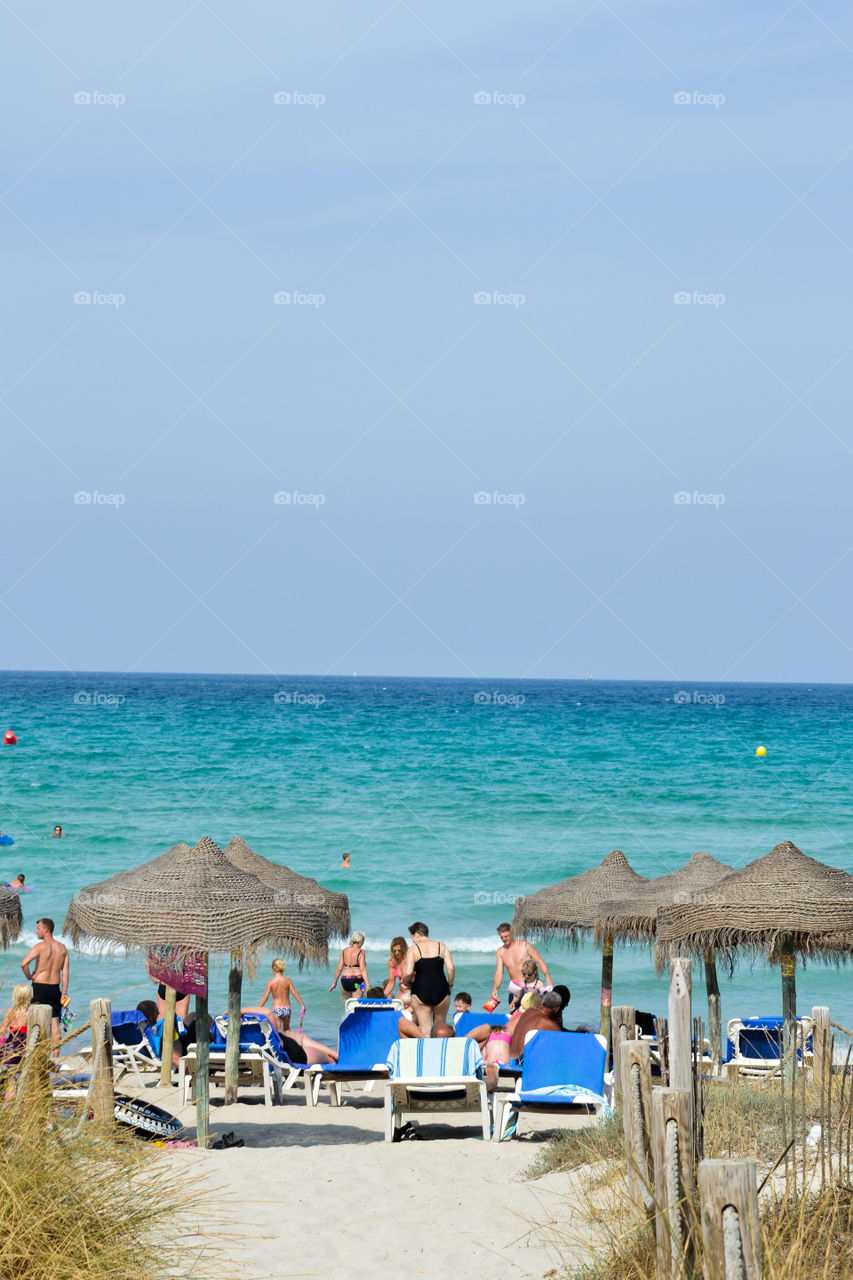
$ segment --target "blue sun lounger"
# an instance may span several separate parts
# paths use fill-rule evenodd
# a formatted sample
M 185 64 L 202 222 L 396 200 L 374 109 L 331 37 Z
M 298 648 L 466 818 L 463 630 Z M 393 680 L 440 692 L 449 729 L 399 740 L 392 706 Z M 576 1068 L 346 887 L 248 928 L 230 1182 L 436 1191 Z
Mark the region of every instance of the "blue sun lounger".
M 607 1046 L 603 1036 L 588 1033 L 539 1030 L 530 1033 L 525 1041 L 520 1085 L 513 1094 L 493 1094 L 494 1129 L 493 1136 L 498 1142 L 515 1134 L 520 1112 L 524 1110 L 555 1114 L 562 1113 L 587 1114 L 598 1120 L 613 1111 L 604 1092 Z
M 765 1016 L 730 1020 L 727 1025 L 728 1050 L 724 1064 L 729 1077 L 763 1077 L 779 1073 L 781 1069 L 780 1061 L 783 1054 L 783 1018 L 778 1016 Z M 796 1043 L 798 1059 L 808 1058 L 812 1052 L 813 1021 L 811 1017 L 800 1015 L 797 1019 Z
M 340 1085 L 346 1082 L 363 1082 L 367 1090 L 375 1080 L 386 1080 L 388 1073 L 386 1062 L 391 1046 L 399 1037 L 398 1026 L 401 1014 L 395 1009 L 366 1007 L 354 1010 L 345 1016 L 339 1027 L 338 1063 L 334 1064 L 316 1064 L 309 1068 L 313 1102 L 318 1101 L 321 1084 L 329 1084 L 330 1101 L 333 1106 L 340 1105 Z

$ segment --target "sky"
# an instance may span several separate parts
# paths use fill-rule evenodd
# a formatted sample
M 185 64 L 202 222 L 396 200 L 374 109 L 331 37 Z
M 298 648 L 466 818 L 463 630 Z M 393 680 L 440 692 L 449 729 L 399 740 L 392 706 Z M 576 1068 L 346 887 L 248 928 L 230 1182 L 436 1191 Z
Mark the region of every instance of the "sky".
M 0 669 L 90 670 L 788 681 L 853 679 L 850 377 L 853 355 L 851 206 L 853 10 L 839 2 L 672 3 L 373 0 L 311 5 L 184 0 L 133 6 L 8 2 L 0 10 L 3 46 L 2 247 L 0 394 L 5 531 L 0 576 Z

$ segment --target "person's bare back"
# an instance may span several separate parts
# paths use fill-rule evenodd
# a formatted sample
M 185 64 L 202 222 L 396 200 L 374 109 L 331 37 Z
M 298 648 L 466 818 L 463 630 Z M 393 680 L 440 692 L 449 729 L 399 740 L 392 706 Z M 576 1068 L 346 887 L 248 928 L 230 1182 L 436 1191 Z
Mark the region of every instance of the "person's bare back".
M 59 985 L 68 954 L 67 949 L 64 944 L 51 936 L 38 942 L 31 950 L 30 956 L 36 960 L 36 969 L 32 976 L 32 981 L 37 983 Z

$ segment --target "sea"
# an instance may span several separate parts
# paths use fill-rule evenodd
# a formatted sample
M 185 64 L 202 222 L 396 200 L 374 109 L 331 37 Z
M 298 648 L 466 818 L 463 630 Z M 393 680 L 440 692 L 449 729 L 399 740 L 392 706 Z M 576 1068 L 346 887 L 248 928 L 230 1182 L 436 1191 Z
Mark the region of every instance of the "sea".
M 386 978 L 389 940 L 419 919 L 454 951 L 458 990 L 468 990 L 478 1008 L 490 995 L 499 922 L 512 919 L 515 899 L 594 866 L 619 847 L 637 872 L 650 878 L 677 869 L 699 848 L 739 868 L 787 838 L 808 854 L 853 873 L 850 779 L 853 760 L 853 685 L 716 684 L 578 680 L 528 680 L 7 672 L 0 677 L 0 735 L 12 729 L 18 744 L 0 747 L 0 830 L 16 843 L 0 847 L 0 880 L 25 872 L 23 936 L 0 959 L 1 1000 L 6 1002 L 41 915 L 61 923 L 76 892 L 164 853 L 175 842 L 242 835 L 257 852 L 349 895 L 354 929 L 364 932 L 370 980 Z M 115 1008 L 130 1008 L 153 993 L 141 953 L 104 955 L 88 946 L 71 954 L 71 1003 L 78 1025 L 87 1018 L 90 999 L 109 995 Z M 601 959 L 591 939 L 575 951 L 559 941 L 540 948 L 555 979 L 573 992 L 566 1025 L 598 1020 Z M 780 970 L 746 960 L 720 975 L 724 1018 L 781 1013 Z M 619 946 L 614 959 L 613 1002 L 665 1014 L 667 985 L 656 977 L 649 947 Z M 340 994 L 328 990 L 341 941 L 330 947 L 330 967 L 287 965 L 307 1008 L 305 1031 L 333 1043 L 343 1006 Z M 853 1027 L 853 996 L 849 970 L 798 963 L 798 1010 L 828 1003 L 834 1020 Z M 223 957 L 211 964 L 211 1009 L 226 1007 L 227 964 Z M 261 998 L 272 954 L 245 985 L 245 1004 Z M 703 965 L 693 972 L 694 1012 L 704 1013 Z M 351 870 L 340 869 L 343 852 L 351 853 Z M 61 823 L 64 839 L 49 835 Z

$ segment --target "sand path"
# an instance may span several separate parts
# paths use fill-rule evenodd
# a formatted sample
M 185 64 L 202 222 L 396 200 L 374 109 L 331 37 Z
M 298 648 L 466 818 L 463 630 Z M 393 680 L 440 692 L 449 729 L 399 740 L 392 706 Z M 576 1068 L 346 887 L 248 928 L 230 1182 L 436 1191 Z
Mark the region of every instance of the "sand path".
M 552 1173 L 532 1181 L 523 1178 L 548 1130 L 526 1122 L 518 1139 L 500 1144 L 484 1142 L 473 1117 L 458 1115 L 417 1121 L 424 1140 L 394 1144 L 383 1142 L 383 1111 L 380 1099 L 349 1092 L 343 1106 L 333 1109 L 325 1097 L 314 1110 L 308 1108 L 301 1091 L 273 1109 L 250 1103 L 212 1109 L 212 1128 L 219 1133 L 231 1131 L 245 1140 L 246 1147 L 221 1151 L 173 1150 L 167 1154 L 204 1187 L 204 1207 L 195 1244 L 211 1241 L 220 1275 L 238 1275 L 247 1280 L 294 1280 L 298 1277 L 338 1277 L 342 1280 L 412 1275 L 465 1280 L 534 1280 L 563 1273 L 565 1265 L 589 1260 L 589 1254 L 571 1238 L 589 1235 L 579 1223 L 577 1175 Z M 179 1114 L 176 1091 L 145 1090 L 148 1098 Z

